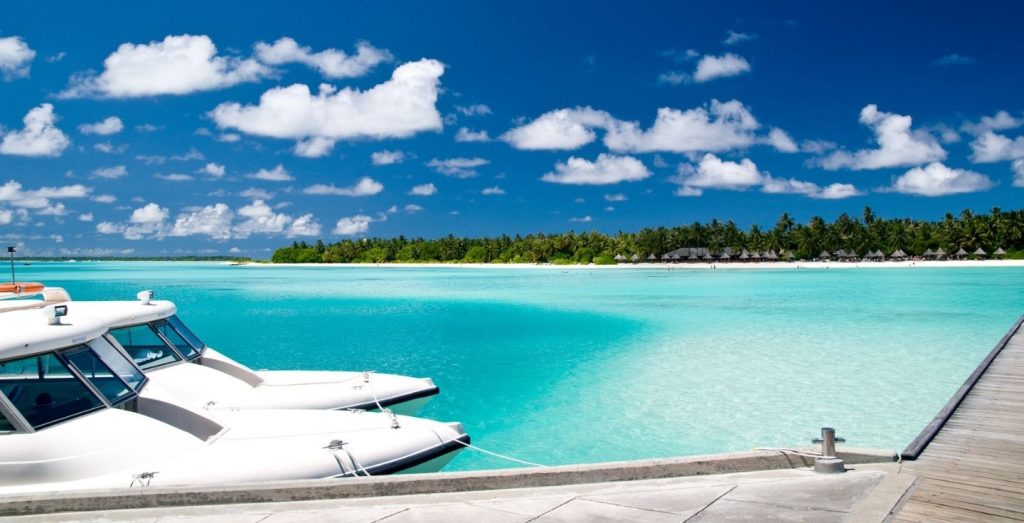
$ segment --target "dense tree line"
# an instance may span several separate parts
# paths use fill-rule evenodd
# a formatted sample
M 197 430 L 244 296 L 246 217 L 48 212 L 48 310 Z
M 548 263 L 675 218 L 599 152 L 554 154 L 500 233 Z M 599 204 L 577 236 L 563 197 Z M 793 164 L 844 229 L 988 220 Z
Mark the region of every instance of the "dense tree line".
M 866 206 L 861 217 L 852 217 L 844 213 L 831 223 L 815 216 L 806 224 L 797 224 L 788 213 L 782 214 L 771 230 L 755 225 L 744 231 L 731 221 L 702 223 L 672 227 L 647 228 L 634 233 L 569 232 L 562 234 L 538 234 L 477 238 L 444 237 L 435 239 L 385 238 L 348 239 L 333 244 L 297 242 L 276 250 L 271 260 L 276 263 L 379 263 L 390 262 L 545 263 L 614 263 L 614 255 L 658 256 L 681 247 L 706 247 L 716 253 L 729 246 L 732 250 L 792 251 L 798 259 L 813 259 L 822 251 L 852 250 L 863 255 L 867 251 L 882 250 L 887 256 L 899 248 L 912 256 L 940 247 L 950 254 L 962 248 L 971 253 L 979 247 L 990 253 L 1000 247 L 1008 252 L 1007 257 L 1024 257 L 1024 210 L 1005 212 L 995 207 L 989 214 L 975 214 L 966 209 L 957 216 L 948 213 L 938 222 L 908 219 L 880 219 Z

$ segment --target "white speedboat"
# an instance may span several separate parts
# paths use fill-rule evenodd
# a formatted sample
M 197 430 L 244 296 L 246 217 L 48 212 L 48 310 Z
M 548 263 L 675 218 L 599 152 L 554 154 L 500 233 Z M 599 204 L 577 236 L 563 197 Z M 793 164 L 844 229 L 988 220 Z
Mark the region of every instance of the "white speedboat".
M 275 370 L 253 370 L 206 345 L 176 315 L 176 306 L 170 301 L 152 299 L 152 291 L 142 291 L 136 301 L 75 301 L 74 313 L 99 317 L 107 323 L 113 336 L 154 382 L 195 405 L 210 409 L 240 409 L 262 408 L 285 409 L 332 409 L 391 410 L 400 414 L 413 415 L 440 391 L 431 379 L 370 372 Z M 43 297 L 46 303 L 70 303 L 70 296 L 53 287 Z
M 26 300 L 0 300 L 0 429 L 0 494 L 76 489 L 215 484 L 255 481 L 325 478 L 438 470 L 470 441 L 459 424 L 362 411 L 284 410 L 205 410 L 179 400 L 177 393 L 161 388 L 142 371 L 109 333 L 105 320 L 67 312 L 77 304 L 44 305 Z

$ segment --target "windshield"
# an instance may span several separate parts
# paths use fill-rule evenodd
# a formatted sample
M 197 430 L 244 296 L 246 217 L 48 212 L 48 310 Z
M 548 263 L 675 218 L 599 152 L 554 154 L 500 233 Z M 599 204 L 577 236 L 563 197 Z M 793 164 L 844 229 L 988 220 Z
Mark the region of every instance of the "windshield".
M 200 350 L 191 344 L 167 321 L 159 321 L 152 324 L 155 329 L 162 335 L 184 356 L 190 360 L 201 356 Z
M 133 359 L 137 365 L 143 369 L 150 369 L 182 360 L 177 352 L 170 348 L 164 340 L 147 324 L 127 327 L 110 330 L 111 334 Z
M 205 343 L 200 340 L 176 315 L 167 319 L 168 323 L 176 330 L 194 347 L 200 351 L 206 347 Z
M 109 368 L 127 384 L 131 388 L 136 391 L 140 390 L 146 378 L 144 374 L 128 359 L 105 337 L 95 339 L 88 344 L 102 361 Z
M 86 385 L 71 373 L 66 365 L 53 352 L 42 355 L 27 357 L 0 363 L 0 389 L 28 422 L 37 429 L 86 413 L 104 406 L 102 401 L 92 393 Z

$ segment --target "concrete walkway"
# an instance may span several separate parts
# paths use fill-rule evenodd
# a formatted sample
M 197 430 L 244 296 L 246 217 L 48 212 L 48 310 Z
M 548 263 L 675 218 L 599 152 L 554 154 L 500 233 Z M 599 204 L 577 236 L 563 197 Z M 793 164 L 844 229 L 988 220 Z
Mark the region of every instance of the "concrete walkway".
M 350 523 L 452 522 L 465 521 L 484 523 L 520 522 L 613 521 L 675 522 L 692 521 L 883 521 L 913 481 L 912 476 L 898 474 L 898 463 L 853 465 L 846 474 L 822 475 L 807 469 L 776 470 L 704 476 L 549 487 L 295 502 L 176 507 L 94 512 L 66 513 L 8 518 L 3 521 L 36 522 L 70 522 L 251 523 L 341 522 Z

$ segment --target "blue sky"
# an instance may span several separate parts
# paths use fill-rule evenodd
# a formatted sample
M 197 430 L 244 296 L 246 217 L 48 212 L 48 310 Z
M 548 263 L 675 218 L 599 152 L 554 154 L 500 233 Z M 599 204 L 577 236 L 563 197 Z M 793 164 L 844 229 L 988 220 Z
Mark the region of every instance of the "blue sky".
M 172 9 L 145 4 L 70 3 L 48 8 L 2 1 L 0 14 L 0 240 L 38 255 L 237 253 L 259 257 L 290 241 L 383 236 L 489 235 L 593 229 L 610 232 L 717 219 L 770 226 L 783 211 L 803 222 L 817 214 L 829 219 L 871 206 L 879 216 L 937 219 L 948 211 L 1020 208 L 1024 198 L 1024 51 L 1016 28 L 1024 9 L 1013 3 L 874 2 L 822 7 L 819 3 L 539 2 L 236 3 L 176 2 Z

